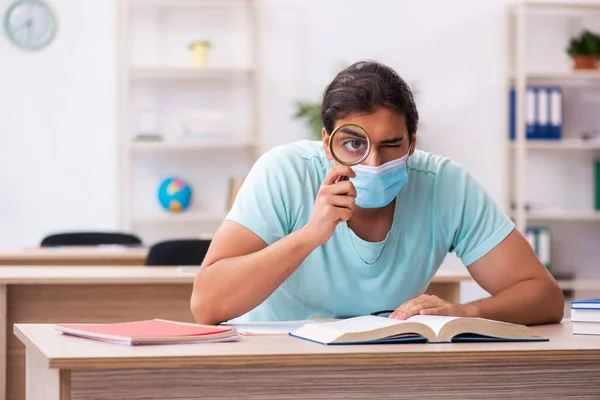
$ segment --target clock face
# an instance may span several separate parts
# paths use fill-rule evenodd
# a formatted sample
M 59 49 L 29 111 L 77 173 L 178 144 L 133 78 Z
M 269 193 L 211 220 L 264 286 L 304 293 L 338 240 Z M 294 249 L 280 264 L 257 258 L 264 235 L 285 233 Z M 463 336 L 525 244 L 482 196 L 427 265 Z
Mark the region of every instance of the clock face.
M 6 12 L 4 22 L 4 27 L 7 35 L 13 43 L 22 48 L 30 50 L 40 49 L 50 43 L 55 36 L 57 27 L 56 20 L 52 11 L 47 5 L 40 0 L 21 0 L 12 4 Z

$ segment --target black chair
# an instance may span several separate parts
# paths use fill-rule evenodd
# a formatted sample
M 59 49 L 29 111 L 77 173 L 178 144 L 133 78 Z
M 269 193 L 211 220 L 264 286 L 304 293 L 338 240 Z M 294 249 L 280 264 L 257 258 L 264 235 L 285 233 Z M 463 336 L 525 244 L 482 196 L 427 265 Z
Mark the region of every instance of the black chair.
M 185 239 L 183 240 L 173 240 L 163 241 L 155 244 L 150 247 L 146 260 L 145 265 L 150 266 L 200 266 L 203 261 L 211 242 L 210 240 L 192 239 Z
M 84 246 L 107 245 L 140 246 L 143 244 L 140 238 L 134 235 L 130 234 L 114 232 L 64 232 L 50 235 L 44 238 L 41 243 L 41 247 L 60 246 Z

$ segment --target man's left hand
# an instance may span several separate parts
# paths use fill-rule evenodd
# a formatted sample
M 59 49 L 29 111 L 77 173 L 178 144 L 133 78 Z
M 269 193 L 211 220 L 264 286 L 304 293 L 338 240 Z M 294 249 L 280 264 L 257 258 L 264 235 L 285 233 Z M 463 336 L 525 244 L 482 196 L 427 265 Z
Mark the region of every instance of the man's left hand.
M 462 306 L 448 302 L 434 295 L 424 294 L 416 298 L 409 300 L 396 309 L 388 318 L 392 318 L 404 320 L 415 315 L 432 315 L 453 316 L 464 317 L 466 314 Z

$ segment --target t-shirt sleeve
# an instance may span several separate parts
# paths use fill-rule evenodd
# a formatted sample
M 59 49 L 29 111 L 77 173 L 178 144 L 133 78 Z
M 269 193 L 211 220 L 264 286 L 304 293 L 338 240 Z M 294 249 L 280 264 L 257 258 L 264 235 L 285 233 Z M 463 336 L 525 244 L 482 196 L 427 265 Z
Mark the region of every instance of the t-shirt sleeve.
M 513 231 L 515 224 L 507 217 L 479 183 L 458 163 L 448 160 L 439 167 L 434 188 L 434 207 L 443 232 L 449 245 L 449 251 L 454 253 L 460 258 L 464 265 L 468 266 L 488 253 L 508 236 Z
M 258 159 L 245 179 L 225 220 L 230 220 L 238 223 L 252 231 L 269 245 L 291 233 L 301 206 L 301 192 L 306 170 L 298 160 L 298 155 L 282 146 L 269 151 Z

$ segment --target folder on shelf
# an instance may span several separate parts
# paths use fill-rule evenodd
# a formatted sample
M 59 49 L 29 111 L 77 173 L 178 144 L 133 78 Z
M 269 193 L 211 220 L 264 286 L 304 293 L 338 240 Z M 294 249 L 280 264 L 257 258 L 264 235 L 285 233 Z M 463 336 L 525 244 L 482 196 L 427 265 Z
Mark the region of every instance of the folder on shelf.
M 595 200 L 594 204 L 596 211 L 600 211 L 600 160 L 596 160 L 595 164 L 594 165 L 594 169 L 595 191 Z
M 534 132 L 534 137 L 537 139 L 545 139 L 550 137 L 550 125 L 549 116 L 550 110 L 549 89 L 544 87 L 537 87 L 536 90 L 537 99 L 536 97 L 536 114 Z
M 563 99 L 562 88 L 555 87 L 527 86 L 525 97 L 525 109 L 526 113 L 525 124 L 525 132 L 527 140 L 557 140 L 561 138 L 562 134 L 563 106 Z M 511 88 L 509 95 L 509 137 L 512 142 L 516 139 L 517 103 L 516 88 Z
M 532 87 L 527 88 L 526 97 L 526 135 L 527 139 L 532 139 L 536 138 L 536 129 L 537 123 L 536 119 L 537 113 L 537 93 L 536 88 Z
M 563 94 L 562 89 L 558 87 L 550 88 L 550 94 L 549 98 L 550 106 L 550 127 L 549 138 L 559 140 L 562 136 L 563 107 Z
M 516 92 L 514 88 L 511 88 L 509 95 L 509 137 L 511 141 L 514 141 L 516 137 Z
M 551 230 L 547 227 L 531 227 L 526 230 L 525 237 L 541 262 L 550 272 L 552 267 L 552 237 Z

